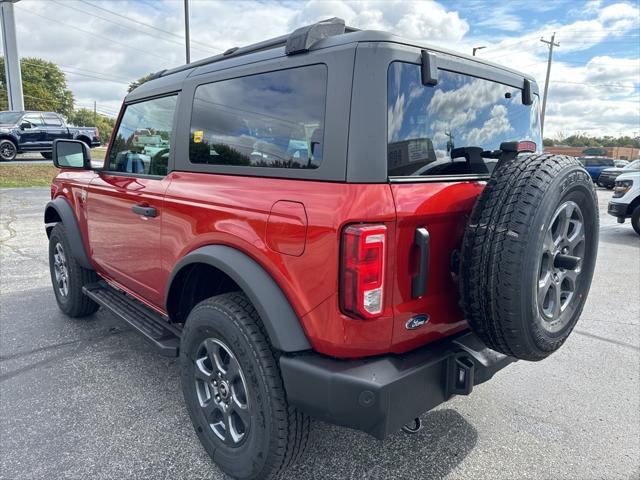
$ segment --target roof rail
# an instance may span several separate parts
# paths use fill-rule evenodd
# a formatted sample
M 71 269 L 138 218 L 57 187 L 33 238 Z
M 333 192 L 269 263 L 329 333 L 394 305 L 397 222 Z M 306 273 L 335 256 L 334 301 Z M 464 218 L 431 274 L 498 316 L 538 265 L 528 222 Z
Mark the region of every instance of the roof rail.
M 351 32 L 358 31 L 358 29 L 346 26 L 343 19 L 335 17 L 296 29 L 293 33 L 277 37 L 243 47 L 233 47 L 223 53 L 171 69 L 160 71 L 154 74 L 153 78 L 157 78 L 224 60 L 284 46 L 286 55 L 292 55 L 309 51 L 315 43 L 325 38 Z

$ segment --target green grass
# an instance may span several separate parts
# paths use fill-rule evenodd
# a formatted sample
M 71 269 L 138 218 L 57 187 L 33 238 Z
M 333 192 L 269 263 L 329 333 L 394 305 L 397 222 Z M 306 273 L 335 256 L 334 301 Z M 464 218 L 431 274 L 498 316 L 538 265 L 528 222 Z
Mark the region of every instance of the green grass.
M 53 177 L 60 171 L 51 164 L 36 164 L 32 165 L 24 164 L 3 164 L 0 168 L 0 188 L 30 187 L 43 186 L 49 186 Z
M 0 166 L 0 188 L 5 188 L 50 186 L 52 178 L 60 171 L 50 163 L 44 164 L 13 164 L 9 162 L 3 162 Z M 96 148 L 91 151 L 92 160 L 100 160 L 104 159 L 106 148 Z

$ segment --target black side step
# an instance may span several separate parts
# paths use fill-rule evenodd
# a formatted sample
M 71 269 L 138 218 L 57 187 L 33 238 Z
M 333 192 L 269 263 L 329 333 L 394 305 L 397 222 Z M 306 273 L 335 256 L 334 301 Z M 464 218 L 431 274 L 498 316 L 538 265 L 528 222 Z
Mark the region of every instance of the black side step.
M 128 323 L 144 336 L 159 349 L 159 353 L 164 356 L 175 357 L 179 355 L 179 330 L 172 326 L 162 316 L 126 294 L 110 286 L 103 281 L 83 286 L 83 293 L 100 305 Z

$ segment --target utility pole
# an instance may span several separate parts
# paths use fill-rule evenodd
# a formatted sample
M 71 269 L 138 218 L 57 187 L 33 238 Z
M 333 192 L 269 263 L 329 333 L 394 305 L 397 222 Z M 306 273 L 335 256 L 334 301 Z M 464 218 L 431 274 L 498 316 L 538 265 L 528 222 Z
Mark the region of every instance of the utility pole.
M 480 46 L 478 47 L 473 47 L 472 52 L 472 56 L 476 56 L 476 51 L 482 49 L 486 48 L 486 46 Z
M 189 11 L 188 0 L 184 0 L 184 7 L 185 29 L 185 35 L 186 57 L 186 63 L 189 64 L 190 62 L 190 42 L 189 19 Z
M 5 53 L 5 70 L 7 93 L 8 109 L 15 111 L 24 111 L 24 102 L 20 64 L 17 44 L 13 3 L 20 0 L 0 0 L 0 14 L 3 43 L 3 49 Z
M 543 101 L 541 115 L 541 133 L 543 132 L 548 90 L 549 85 L 550 73 L 552 58 L 553 50 L 554 46 L 560 46 L 559 43 L 555 43 L 555 31 L 552 36 L 550 41 L 546 41 L 542 36 L 540 41 L 544 43 L 549 45 L 548 62 L 546 75 L 546 79 L 543 97 Z
M 93 111 L 94 123 L 93 121 L 94 125 L 93 126 L 95 127 L 97 123 L 97 107 L 95 99 L 94 102 L 94 113 Z

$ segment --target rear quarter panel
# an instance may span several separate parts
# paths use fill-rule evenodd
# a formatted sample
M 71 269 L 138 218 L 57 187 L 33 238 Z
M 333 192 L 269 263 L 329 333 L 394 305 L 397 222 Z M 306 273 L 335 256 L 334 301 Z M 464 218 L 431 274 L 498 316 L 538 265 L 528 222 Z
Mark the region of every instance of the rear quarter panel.
M 237 248 L 258 262 L 273 278 L 282 289 L 300 319 L 311 344 L 317 351 L 336 356 L 356 356 L 387 351 L 391 342 L 392 328 L 391 303 L 389 298 L 385 317 L 372 321 L 355 320 L 341 314 L 338 305 L 338 287 L 341 231 L 344 225 L 357 222 L 386 223 L 392 233 L 396 216 L 389 184 L 365 185 L 180 172 L 172 172 L 170 185 L 166 193 L 163 212 L 162 238 L 164 283 L 177 262 L 188 253 L 204 245 L 221 244 Z M 306 241 L 301 255 L 291 255 L 274 251 L 266 240 L 267 223 L 274 204 L 282 201 L 303 203 L 307 218 Z

